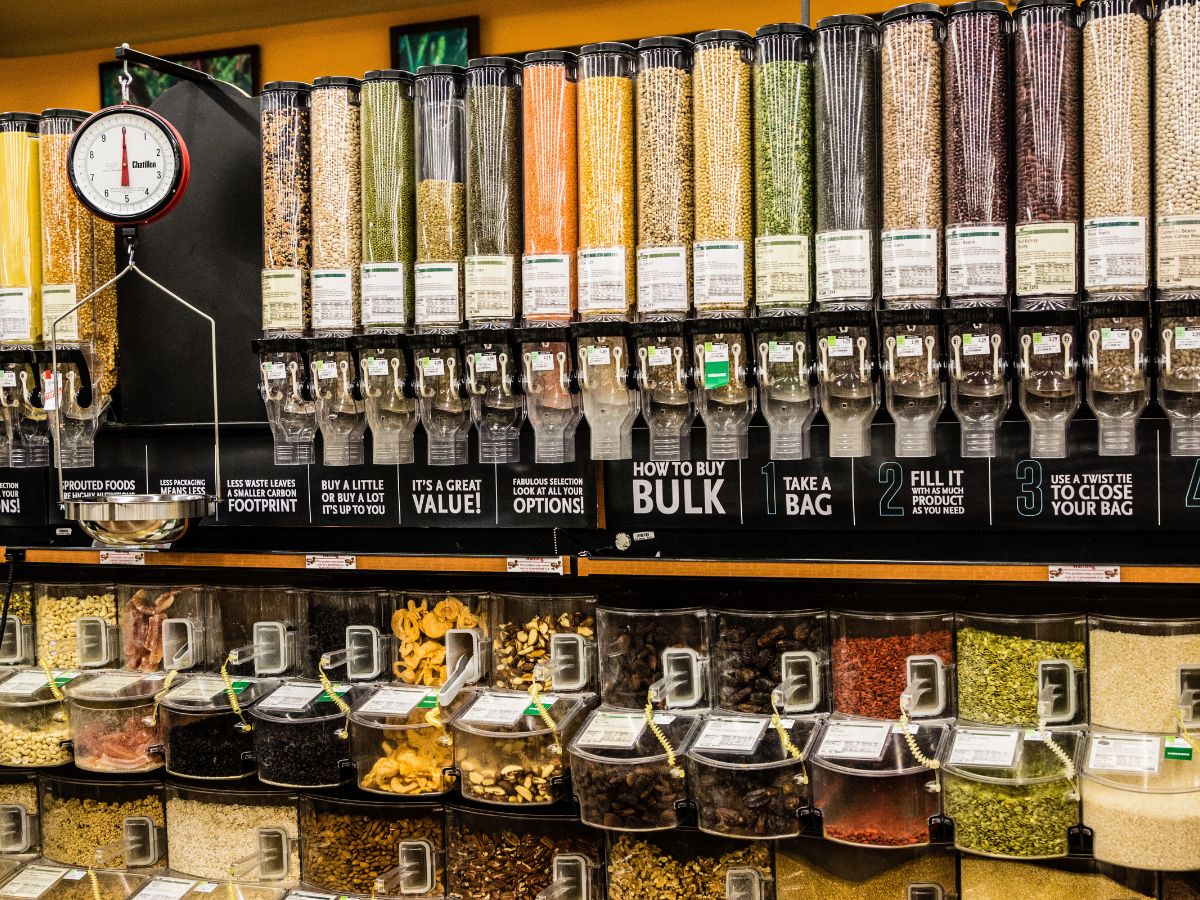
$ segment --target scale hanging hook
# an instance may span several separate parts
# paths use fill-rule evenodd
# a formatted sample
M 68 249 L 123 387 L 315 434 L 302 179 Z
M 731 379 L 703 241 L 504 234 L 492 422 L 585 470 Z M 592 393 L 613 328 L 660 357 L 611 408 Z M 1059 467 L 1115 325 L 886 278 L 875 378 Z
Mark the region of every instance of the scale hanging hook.
M 129 90 L 134 77 L 130 74 L 128 58 L 123 59 L 123 70 L 118 76 L 118 81 L 120 86 L 122 99 L 122 105 L 129 105 Z M 130 49 L 128 43 L 123 43 L 122 48 L 126 50 Z

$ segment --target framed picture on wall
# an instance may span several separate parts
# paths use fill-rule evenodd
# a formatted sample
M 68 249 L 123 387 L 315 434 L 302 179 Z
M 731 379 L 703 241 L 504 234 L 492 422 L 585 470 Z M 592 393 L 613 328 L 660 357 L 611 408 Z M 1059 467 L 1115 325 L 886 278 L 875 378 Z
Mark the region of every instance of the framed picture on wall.
M 200 70 L 222 81 L 232 84 L 253 97 L 260 87 L 260 50 L 258 44 L 194 53 L 163 55 L 165 59 Z M 135 104 L 147 106 L 176 82 L 175 78 L 146 67 L 130 65 L 133 81 L 130 87 L 130 101 Z M 118 77 L 124 67 L 120 61 L 100 63 L 100 107 L 110 106 L 120 103 L 121 94 Z
M 472 16 L 454 19 L 424 22 L 395 26 L 390 29 L 391 68 L 415 72 L 420 66 L 446 64 L 466 66 L 469 59 L 479 55 L 479 17 Z

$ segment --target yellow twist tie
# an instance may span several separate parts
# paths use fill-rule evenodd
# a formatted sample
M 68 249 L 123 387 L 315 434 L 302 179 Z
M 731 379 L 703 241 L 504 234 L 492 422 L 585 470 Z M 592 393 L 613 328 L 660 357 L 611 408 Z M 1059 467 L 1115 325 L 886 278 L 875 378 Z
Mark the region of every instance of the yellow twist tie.
M 558 752 L 561 756 L 562 750 L 561 740 L 557 725 L 551 716 L 547 708 L 541 701 L 539 696 L 541 691 L 540 686 L 535 682 L 530 684 L 528 691 L 532 702 L 542 720 L 551 731 L 555 740 Z
M 645 721 L 648 727 L 665 751 L 669 769 L 672 776 L 681 779 L 685 777 L 685 771 L 678 765 L 675 751 L 667 737 L 654 720 L 654 711 L 652 701 L 652 693 L 648 691 L 644 714 Z
M 93 900 L 102 900 L 102 897 L 98 879 L 93 869 L 89 867 L 88 874 L 90 880 L 93 898 Z
M 170 670 L 164 680 L 162 689 L 155 694 L 153 704 L 152 711 L 148 719 L 148 726 L 152 728 L 157 726 L 157 718 L 160 704 L 164 696 L 170 689 L 173 681 L 177 674 L 177 670 Z
M 229 701 L 232 710 L 238 717 L 244 730 L 248 732 L 253 730 L 253 726 L 246 718 L 241 708 L 228 671 L 228 667 L 233 655 L 232 650 L 220 667 L 220 674 L 225 686 L 225 693 Z
M 434 706 L 426 711 L 425 720 L 428 724 L 435 727 L 444 729 L 445 725 L 441 718 L 439 706 Z
M 238 900 L 238 896 L 232 879 L 227 880 L 226 887 L 227 900 Z M 231 875 L 232 877 L 232 865 L 231 867 Z
M 907 710 L 902 701 L 899 721 L 905 741 L 914 759 L 921 765 L 935 773 L 935 780 L 933 789 L 936 793 L 941 791 L 940 773 L 941 765 L 940 760 L 928 758 L 921 750 L 915 737 L 910 730 L 910 721 Z
M 1177 708 L 1177 718 L 1178 722 L 1177 729 L 1177 736 L 1184 741 L 1191 747 L 1194 757 L 1200 750 L 1189 732 L 1187 720 L 1185 719 L 1182 707 Z
M 336 692 L 323 667 L 323 661 L 318 660 L 318 676 L 321 684 L 326 694 L 346 717 L 343 729 L 337 735 L 344 740 L 348 737 L 351 709 L 350 705 Z
M 50 690 L 52 697 L 59 702 L 64 721 L 68 720 L 69 716 L 64 694 L 57 684 L 54 677 L 48 661 L 44 659 L 42 665 L 47 678 L 48 686 Z
M 800 762 L 801 772 L 797 780 L 800 785 L 807 785 L 809 781 L 804 755 L 800 749 L 795 745 L 783 723 L 773 692 L 771 698 L 772 711 L 771 724 L 778 734 L 783 749 L 790 757 Z

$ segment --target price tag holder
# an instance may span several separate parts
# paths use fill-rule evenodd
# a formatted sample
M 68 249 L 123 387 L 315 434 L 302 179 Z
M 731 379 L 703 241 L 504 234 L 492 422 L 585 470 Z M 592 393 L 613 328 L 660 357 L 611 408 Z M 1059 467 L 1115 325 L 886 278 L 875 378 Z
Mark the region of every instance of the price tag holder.
M 427 696 L 431 696 L 428 691 L 422 688 L 388 687 L 379 690 L 365 703 L 358 709 L 359 713 L 401 716 L 408 716 Z
M 639 713 L 609 712 L 598 712 L 592 718 L 578 739 L 579 746 L 600 749 L 632 749 L 637 745 L 646 727 L 645 716 Z M 668 725 L 674 721 L 675 717 L 669 714 L 654 714 L 654 723 L 660 726 Z
M 285 684 L 261 702 L 260 707 L 265 710 L 271 710 L 289 712 L 300 712 L 305 710 L 326 691 L 321 685 L 297 684 Z M 332 687 L 338 696 L 344 695 L 349 689 L 349 685 L 336 684 Z
M 961 728 L 956 731 L 954 743 L 949 760 L 950 764 L 976 767 L 995 768 L 1011 768 L 1015 762 L 1018 742 L 1020 738 L 1020 730 L 1005 730 L 1001 731 L 977 729 Z
M 4 885 L 3 892 L 6 898 L 21 898 L 21 900 L 33 900 L 43 894 L 67 874 L 67 869 L 45 866 L 29 865 L 20 870 L 8 883 Z
M 154 878 L 139 894 L 139 900 L 180 900 L 195 886 L 196 882 L 191 880 L 168 878 Z
M 1159 771 L 1162 744 L 1161 737 L 1152 735 L 1132 735 L 1100 734 L 1093 736 L 1089 750 L 1088 768 L 1095 771 L 1122 772 L 1154 774 Z
M 877 760 L 881 758 L 893 731 L 893 722 L 834 722 L 829 725 L 823 738 L 818 755 L 823 758 L 839 759 Z
M 753 753 L 761 741 L 769 723 L 767 719 L 753 719 L 737 717 L 711 717 L 706 721 L 693 749 L 745 754 Z
M 537 707 L 532 704 L 528 695 L 522 694 L 511 695 L 487 693 L 480 696 L 463 715 L 461 721 L 466 723 L 512 727 L 525 715 L 539 715 Z M 556 696 L 547 694 L 540 698 L 542 706 L 548 709 L 558 700 Z

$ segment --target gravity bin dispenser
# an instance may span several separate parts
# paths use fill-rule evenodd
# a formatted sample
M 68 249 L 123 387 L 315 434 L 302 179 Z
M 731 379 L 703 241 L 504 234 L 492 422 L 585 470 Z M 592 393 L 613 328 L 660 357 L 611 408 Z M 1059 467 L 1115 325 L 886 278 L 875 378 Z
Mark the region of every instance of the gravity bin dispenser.
M 945 404 L 945 391 L 942 379 L 941 320 L 938 309 L 885 309 L 879 313 L 882 369 L 887 407 L 895 426 L 894 453 L 897 458 L 925 458 L 933 456 L 935 451 L 935 426 Z
M 1080 404 L 1078 318 L 1077 310 L 1015 310 L 1012 315 L 1019 404 L 1030 425 L 1030 455 L 1034 458 L 1065 458 L 1068 454 L 1068 428 Z
M 1170 451 L 1172 456 L 1200 456 L 1200 294 L 1160 299 L 1154 306 L 1154 329 L 1157 339 L 1158 401 L 1167 418 L 1170 431 Z
M 620 460 L 632 458 L 632 428 L 640 407 L 640 395 L 632 375 L 634 370 L 629 325 L 623 322 L 588 321 L 575 324 L 572 329 L 575 340 L 578 380 L 582 394 L 584 414 L 591 434 L 591 458 L 595 460 Z
M 960 453 L 965 458 L 989 458 L 997 456 L 999 427 L 1011 403 L 1008 357 L 1007 310 L 1002 307 L 951 308 L 942 312 L 945 323 L 947 369 L 950 404 L 959 422 L 961 439 Z
M 653 322 L 633 326 L 635 346 L 636 383 L 641 393 L 642 416 L 649 428 L 649 460 L 654 461 L 683 461 L 691 459 L 691 430 L 695 414 L 695 393 L 690 376 L 691 362 L 682 322 Z
M 463 352 L 455 333 L 432 333 L 409 337 L 413 349 L 414 381 L 421 422 L 427 437 L 427 463 L 432 466 L 451 466 L 464 465 L 469 461 L 468 438 L 471 425 L 471 401 L 464 388 Z
M 759 403 L 753 373 L 753 340 L 746 319 L 733 317 L 694 319 L 686 323 L 685 329 L 691 348 L 698 411 L 706 429 L 707 458 L 711 460 L 735 460 L 747 458 L 749 426 Z
M 259 359 L 260 380 L 259 389 L 274 442 L 274 465 L 310 465 L 314 460 L 314 441 L 318 428 L 309 358 L 305 342 L 297 338 L 271 338 L 252 341 L 252 348 Z
M 1148 368 L 1150 328 L 1148 303 L 1131 297 L 1090 302 L 1083 305 L 1084 365 L 1088 403 L 1099 424 L 1099 456 L 1131 456 L 1137 453 L 1137 425 L 1148 403 L 1150 384 Z
M 420 417 L 412 375 L 413 370 L 411 352 L 405 335 L 397 333 L 379 333 L 358 336 L 352 340 L 358 354 L 360 390 L 365 404 L 368 427 L 372 436 L 372 462 L 377 465 L 411 464 L 415 459 L 414 436 Z
M 512 464 L 520 461 L 520 431 L 526 416 L 525 399 L 521 390 L 521 371 L 517 347 L 510 339 L 508 330 L 494 329 L 473 329 L 460 334 L 464 366 L 464 379 L 470 403 L 471 415 L 479 440 L 479 462 L 485 464 Z
M 582 415 L 579 388 L 573 377 L 572 344 L 569 329 L 562 327 L 530 327 L 512 331 L 513 343 L 519 347 L 526 411 L 535 434 L 535 462 L 539 464 L 560 464 L 575 462 L 576 432 Z
M 770 459 L 777 460 L 808 458 L 811 452 L 810 429 L 819 406 L 817 391 L 812 379 L 814 368 L 813 341 L 807 316 L 770 316 L 753 321 L 755 371 L 761 408 L 770 430 Z
M 870 455 L 870 427 L 880 404 L 872 312 L 868 310 L 833 310 L 814 313 L 813 325 L 817 346 L 817 380 L 821 406 L 829 426 L 829 456 L 836 458 L 855 458 Z

